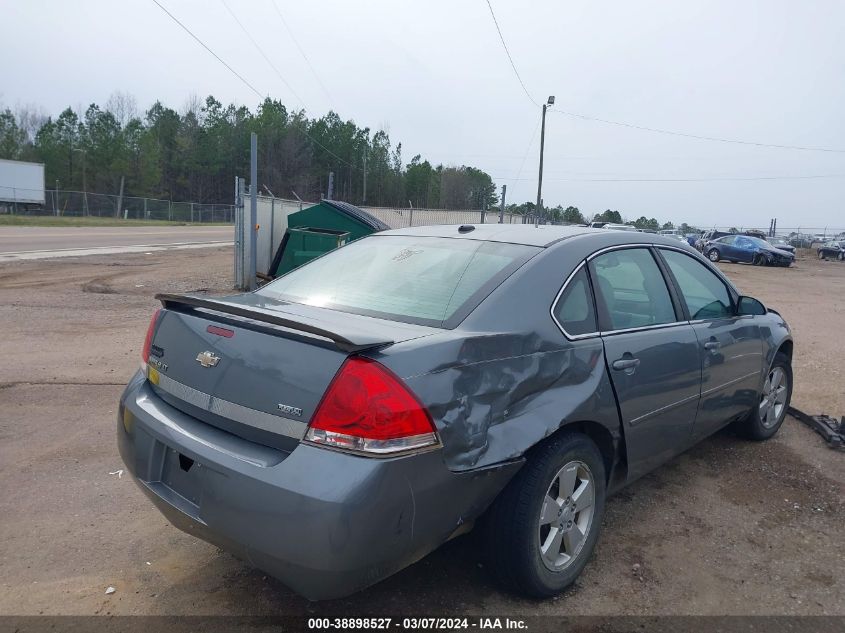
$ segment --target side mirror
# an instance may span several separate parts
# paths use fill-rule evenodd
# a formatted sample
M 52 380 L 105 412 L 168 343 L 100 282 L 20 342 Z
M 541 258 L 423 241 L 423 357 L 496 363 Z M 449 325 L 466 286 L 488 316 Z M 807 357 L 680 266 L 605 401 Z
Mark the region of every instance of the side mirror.
M 767 311 L 764 305 L 758 300 L 749 296 L 740 296 L 737 305 L 737 313 L 739 316 L 750 315 L 765 315 Z

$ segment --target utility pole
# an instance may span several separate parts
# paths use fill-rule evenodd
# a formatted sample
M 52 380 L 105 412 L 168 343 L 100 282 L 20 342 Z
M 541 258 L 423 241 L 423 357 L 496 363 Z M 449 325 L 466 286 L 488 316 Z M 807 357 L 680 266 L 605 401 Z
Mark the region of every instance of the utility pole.
M 86 164 L 87 163 L 86 156 L 87 153 L 85 149 L 77 148 L 72 151 L 80 152 L 82 153 L 83 169 L 83 210 L 85 216 L 89 216 L 89 211 L 87 195 L 87 187 Z
M 257 173 L 257 134 L 253 132 L 251 135 L 250 180 L 251 178 L 250 191 L 250 212 L 249 235 L 249 275 L 248 286 L 250 290 L 254 290 L 256 286 L 257 258 L 257 198 L 258 186 L 257 182 L 258 178 Z
M 507 186 L 503 183 L 502 188 L 501 203 L 499 217 L 499 224 L 504 224 L 504 214 L 506 206 L 505 199 L 506 201 L 506 192 Z
M 56 185 L 55 190 L 56 188 L 55 204 L 56 202 L 55 215 L 58 216 L 59 214 L 60 205 L 59 194 L 59 181 L 60 180 L 56 179 Z
M 328 187 L 327 191 L 328 191 L 327 197 L 328 201 L 333 199 L 334 181 L 334 172 L 329 172 Z
M 117 199 L 117 204 L 115 212 L 115 217 L 118 218 L 120 217 L 121 209 L 123 201 L 124 185 L 125 177 L 121 176 L 118 200 Z
M 543 170 L 544 148 L 545 123 L 547 107 L 553 105 L 555 100 L 555 96 L 549 96 L 546 104 L 543 104 L 542 109 L 541 141 L 540 148 L 538 187 L 535 218 L 535 226 L 538 226 L 538 221 L 542 208 L 542 186 Z
M 363 164 L 363 202 L 366 203 L 367 199 L 367 148 L 366 145 L 364 149 Z

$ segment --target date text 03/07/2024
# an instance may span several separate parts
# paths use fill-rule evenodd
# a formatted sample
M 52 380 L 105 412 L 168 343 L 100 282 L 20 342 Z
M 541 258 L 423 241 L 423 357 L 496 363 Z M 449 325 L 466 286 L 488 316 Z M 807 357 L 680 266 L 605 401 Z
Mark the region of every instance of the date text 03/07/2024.
M 455 618 L 441 617 L 416 617 L 394 618 L 383 617 L 363 618 L 309 618 L 306 627 L 310 630 L 385 630 L 393 629 L 414 630 L 520 630 L 528 629 L 525 621 L 521 619 L 490 617 L 473 618 L 459 617 Z

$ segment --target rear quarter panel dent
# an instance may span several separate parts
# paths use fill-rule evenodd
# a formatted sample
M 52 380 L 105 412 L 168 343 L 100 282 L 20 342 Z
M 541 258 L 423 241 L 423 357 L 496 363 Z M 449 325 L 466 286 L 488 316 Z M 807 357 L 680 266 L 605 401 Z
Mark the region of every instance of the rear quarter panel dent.
M 406 382 L 428 408 L 438 428 L 443 444 L 444 461 L 451 470 L 457 471 L 477 468 L 520 457 L 530 448 L 556 431 L 568 421 L 592 420 L 606 426 L 615 438 L 619 436 L 619 420 L 614 398 L 606 373 L 601 340 L 584 340 L 565 348 L 481 360 L 474 354 L 467 354 L 468 350 L 478 351 L 478 346 L 465 340 L 457 362 L 425 374 L 408 377 Z M 506 341 L 504 347 L 496 347 L 497 353 L 523 351 L 510 348 Z M 488 345 L 496 338 L 488 336 L 483 338 Z

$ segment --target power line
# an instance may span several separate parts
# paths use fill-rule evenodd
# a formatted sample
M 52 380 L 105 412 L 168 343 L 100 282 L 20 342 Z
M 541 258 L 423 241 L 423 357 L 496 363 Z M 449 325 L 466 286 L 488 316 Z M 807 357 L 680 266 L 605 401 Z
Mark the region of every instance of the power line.
M 261 47 L 227 4 L 225 0 L 221 0 L 221 2 L 254 46 L 274 71 L 279 78 L 303 106 L 307 111 L 307 106 L 302 99 L 289 84 L 275 65 L 266 54 Z M 358 169 L 353 164 L 339 156 L 326 147 L 311 136 L 305 133 L 306 137 L 321 148 L 331 156 L 351 168 Z
M 537 134 L 540 124 L 540 119 L 538 119 L 534 129 L 528 145 L 522 158 L 518 172 L 516 178 L 511 180 L 519 181 L 524 165 L 532 146 Z
M 163 11 L 186 32 L 198 43 L 212 55 L 261 99 L 265 97 L 250 83 L 219 56 L 198 37 L 186 26 L 171 13 L 157 0 L 151 0 Z
M 776 176 L 732 177 L 696 177 L 674 178 L 552 178 L 546 180 L 558 182 L 701 182 L 764 181 L 799 180 L 845 178 L 845 174 L 823 174 L 818 175 Z M 529 178 L 518 178 L 496 177 L 495 180 L 534 180 Z
M 171 13 L 157 0 L 151 0 L 198 43 L 212 55 L 262 100 L 268 97 L 263 95 L 250 83 L 227 63 L 218 55 L 186 26 Z M 360 169 L 348 161 L 340 157 L 303 130 L 303 135 L 331 156 L 352 169 Z M 263 54 L 261 50 L 237 18 L 232 14 L 235 19 L 250 39 Z M 296 94 L 291 87 L 291 91 L 295 96 Z M 231 12 L 227 5 L 223 2 L 227 9 Z M 302 103 L 301 98 L 297 97 Z M 272 64 L 268 59 L 268 63 Z
M 334 107 L 332 104 L 333 100 L 328 90 L 321 80 L 312 64 L 297 40 L 293 31 L 289 26 L 277 4 L 276 0 L 272 0 L 273 6 L 288 34 L 306 63 L 314 77 L 328 99 L 330 106 Z
M 490 0 L 486 0 L 490 12 L 503 47 L 506 53 L 511 66 L 524 92 L 528 98 L 538 109 L 541 105 L 533 98 L 527 89 L 516 67 L 508 48 L 499 25 L 491 4 Z
M 229 6 L 226 0 L 220 0 L 223 5 L 250 41 L 254 47 L 260 54 L 275 73 L 297 100 L 307 109 L 307 107 L 305 103 L 283 76 L 279 70 L 266 54 L 262 48 L 252 36 Z
M 551 109 L 548 111 L 575 118 L 634 129 L 656 133 L 708 141 L 781 149 L 835 153 L 845 153 L 845 149 L 840 149 L 819 147 L 777 144 L 757 142 L 701 135 L 674 131 L 609 120 L 577 113 L 569 112 L 557 109 Z

